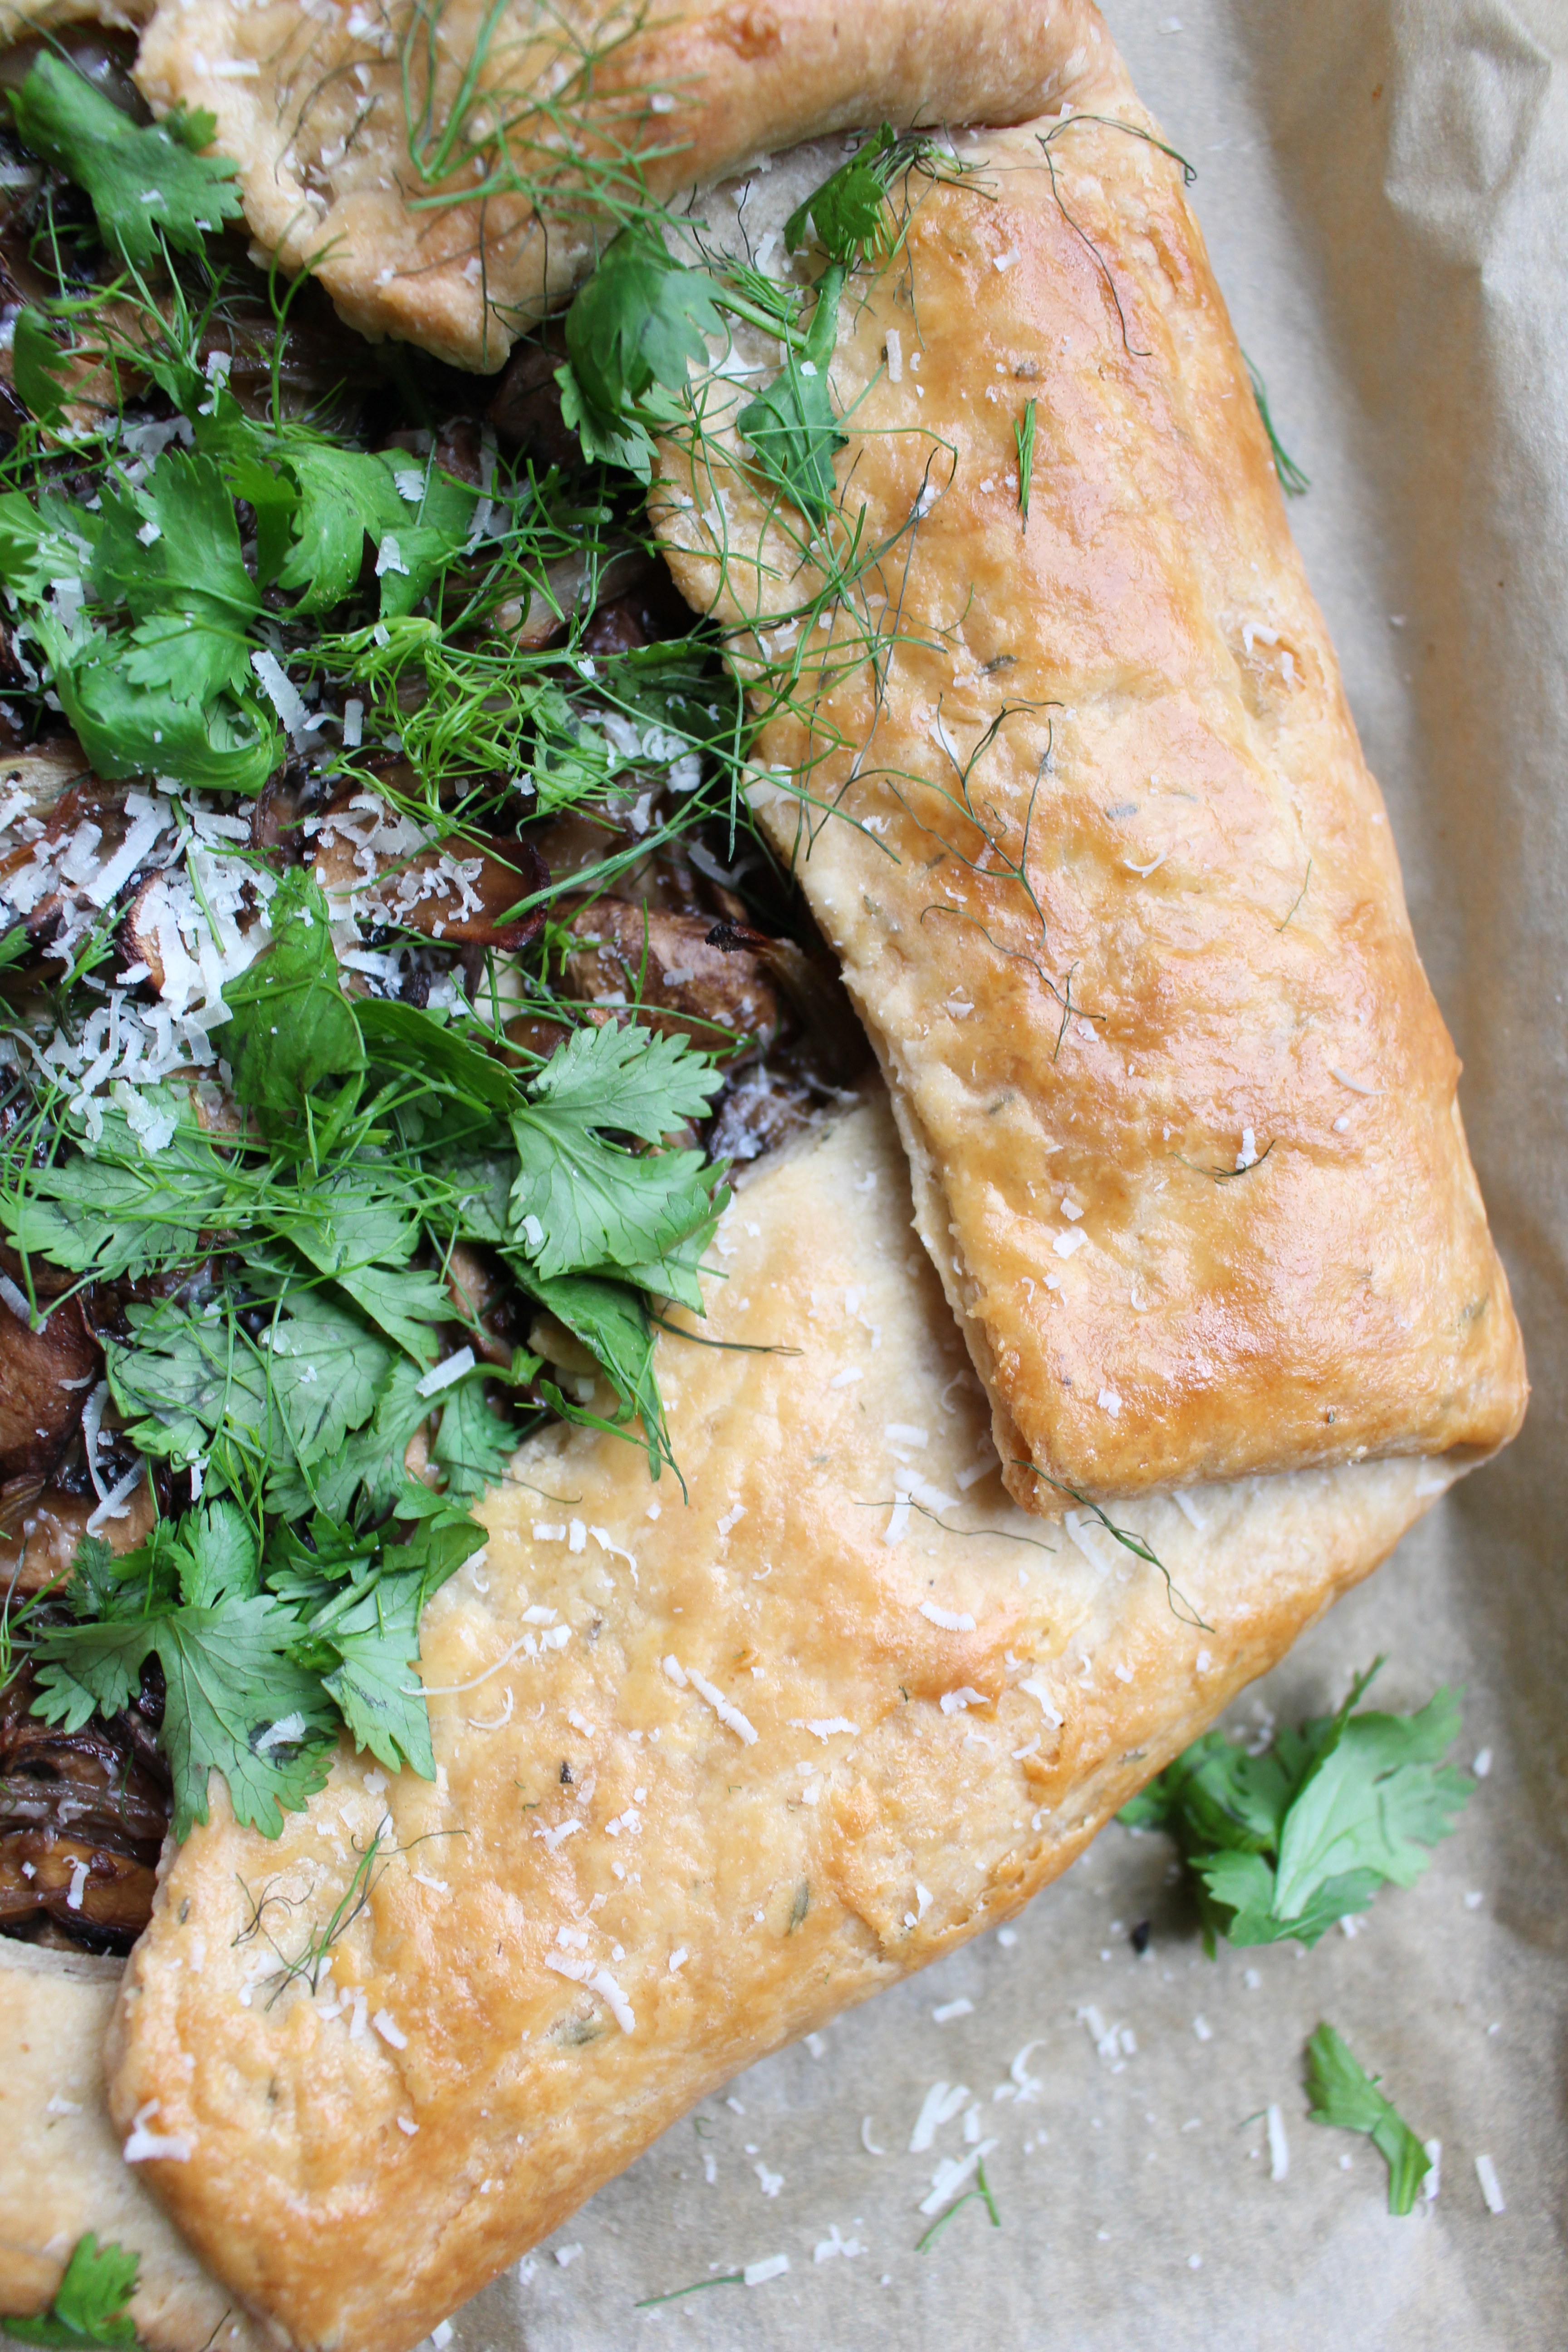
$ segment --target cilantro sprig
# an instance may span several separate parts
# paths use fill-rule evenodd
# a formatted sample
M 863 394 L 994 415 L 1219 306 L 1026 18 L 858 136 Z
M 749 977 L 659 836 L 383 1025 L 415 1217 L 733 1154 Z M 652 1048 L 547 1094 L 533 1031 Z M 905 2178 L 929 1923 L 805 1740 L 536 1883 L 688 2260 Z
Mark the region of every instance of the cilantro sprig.
M 140 2256 L 115 2243 L 100 2244 L 95 2234 L 88 2231 L 76 2242 L 53 2300 L 43 2313 L 24 2316 L 6 2316 L 5 2332 L 21 2342 L 61 2347 L 105 2347 L 111 2352 L 135 2352 L 139 2340 L 127 2309 L 137 2285 Z
M 1356 1680 L 1341 1709 L 1279 1736 L 1261 1756 L 1233 1746 L 1219 1729 L 1205 1734 L 1121 1811 L 1128 1826 L 1163 1829 L 1173 1837 L 1194 1878 L 1207 1949 L 1213 1954 L 1217 1935 L 1240 1947 L 1295 1938 L 1310 1948 L 1337 1918 L 1367 1909 L 1381 1884 L 1414 1885 L 1471 1793 L 1468 1777 L 1441 1761 L 1461 1727 L 1458 1697 L 1442 1688 L 1424 1708 L 1407 1717 L 1354 1709 L 1384 1662 L 1380 1659 Z
M 1413 2209 L 1420 2185 L 1431 2169 L 1431 2160 L 1419 2138 L 1379 2087 L 1382 2077 L 1367 2074 L 1333 2026 L 1321 2022 L 1307 2044 L 1307 2087 L 1311 2100 L 1310 2121 L 1368 2135 L 1389 2168 L 1388 2210 L 1394 2215 L 1407 2215 Z
M 20 89 L 9 92 L 17 133 L 29 147 L 60 167 L 89 194 L 105 243 L 133 266 L 148 269 L 160 258 L 160 241 L 186 255 L 202 253 L 205 235 L 241 215 L 236 163 L 204 154 L 216 133 L 216 116 L 178 107 L 158 123 L 141 127 L 73 68 L 46 50 L 36 59 Z

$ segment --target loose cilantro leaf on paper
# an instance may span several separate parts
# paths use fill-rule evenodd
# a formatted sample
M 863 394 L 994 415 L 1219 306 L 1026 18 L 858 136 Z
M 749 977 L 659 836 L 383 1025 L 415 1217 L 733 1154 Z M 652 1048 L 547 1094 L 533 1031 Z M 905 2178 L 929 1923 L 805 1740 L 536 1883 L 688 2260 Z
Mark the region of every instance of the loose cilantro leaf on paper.
M 1367 1908 L 1383 1882 L 1412 1885 L 1471 1791 L 1468 1777 L 1440 1760 L 1461 1727 L 1458 1701 L 1446 1688 L 1411 1717 L 1353 1711 L 1382 1660 L 1357 1680 L 1340 1711 L 1280 1735 L 1270 1750 L 1256 1758 L 1231 1745 L 1221 1731 L 1207 1732 L 1122 1811 L 1121 1817 L 1130 1826 L 1164 1828 L 1174 1837 L 1196 1882 L 1206 1947 L 1213 1953 L 1216 1934 L 1239 1946 L 1294 1938 L 1310 1946 L 1338 1918 Z
M 788 353 L 784 372 L 742 411 L 737 420 L 739 431 L 750 444 L 760 469 L 779 486 L 808 519 L 820 523 L 831 509 L 836 493 L 832 459 L 848 442 L 839 431 L 828 392 L 827 368 L 837 333 L 837 306 L 847 273 L 837 262 L 825 272 L 817 286 L 817 307 L 802 352 Z
M 1391 2214 L 1406 2215 L 1412 2210 L 1423 2179 L 1431 2169 L 1431 2161 L 1418 2137 L 1378 2087 L 1381 2076 L 1368 2076 L 1334 2028 L 1321 2022 L 1307 2044 L 1309 2095 L 1313 2103 L 1309 2114 L 1312 2121 L 1368 2135 L 1387 2164 L 1389 2176 L 1388 2208 Z
M 205 233 L 241 215 L 235 162 L 200 154 L 216 135 L 216 120 L 210 112 L 176 110 L 156 124 L 140 127 L 80 74 L 46 51 L 37 58 L 20 89 L 10 93 L 17 131 L 27 146 L 58 164 L 89 195 L 103 239 L 134 267 L 146 269 L 160 258 L 160 236 L 179 252 L 200 253 Z
M 364 1051 L 358 1024 L 340 986 L 326 896 L 306 867 L 295 867 L 286 876 L 269 905 L 273 945 L 225 989 L 232 1020 L 220 1033 L 233 1072 L 237 1099 L 277 1117 L 295 1118 L 304 1097 L 328 1076 L 355 1077 L 363 1068 Z
M 51 2305 L 42 2314 L 5 2317 L 5 2331 L 19 2341 L 52 2347 L 106 2347 L 113 2352 L 136 2352 L 138 2338 L 127 2307 L 137 2287 L 140 2256 L 115 2243 L 100 2244 L 95 2233 L 87 2232 L 76 2242 Z

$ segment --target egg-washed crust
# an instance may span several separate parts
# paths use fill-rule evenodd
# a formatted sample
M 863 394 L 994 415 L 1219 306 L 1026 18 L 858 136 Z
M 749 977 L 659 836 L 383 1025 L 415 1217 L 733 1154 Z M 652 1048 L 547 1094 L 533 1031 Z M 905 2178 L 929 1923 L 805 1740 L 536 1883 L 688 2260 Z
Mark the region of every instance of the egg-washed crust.
M 829 375 L 848 445 L 838 459 L 839 512 L 812 545 L 800 514 L 749 467 L 728 384 L 705 387 L 703 432 L 667 445 L 652 505 L 678 583 L 767 665 L 753 806 L 798 872 L 891 1081 L 926 1240 L 996 1406 L 996 1439 L 1018 1499 L 1053 1507 L 1070 1488 L 1106 1496 L 1401 1453 L 1485 1453 L 1517 1430 L 1527 1397 L 1521 1339 L 1459 1124 L 1457 1059 L 1418 960 L 1383 801 L 1363 761 L 1331 647 L 1292 541 L 1247 374 L 1172 157 L 1124 79 L 1100 101 L 1102 115 L 958 137 L 959 181 L 910 175 L 908 236 L 880 276 L 849 282 Z M 830 158 L 745 191 L 745 236 L 783 266 L 774 227 Z M 1026 520 L 1019 436 L 1034 433 Z M 726 247 L 719 191 L 707 206 L 715 247 Z
M 58 2290 L 71 2247 L 88 2231 L 138 2253 L 141 2272 L 131 2311 L 141 2342 L 153 2352 L 256 2352 L 273 2340 L 200 2265 L 133 2168 L 126 2165 L 105 2104 L 101 2051 L 122 1968 L 119 1961 L 43 1950 L 0 1937 L 0 2319 L 44 2309 Z
M 1055 1526 L 1011 1507 L 989 1462 L 986 1410 L 926 1258 L 912 1244 L 906 1163 L 881 1097 L 744 1182 L 721 1227 L 702 1345 L 662 1339 L 659 1370 L 689 1501 L 616 1439 L 560 1427 L 531 1441 L 483 1507 L 489 1550 L 430 1605 L 421 1643 L 440 1772 L 434 1786 L 340 1755 L 328 1787 L 273 1844 L 234 1825 L 215 1783 L 214 1820 L 169 1856 L 153 1924 L 132 1954 L 109 2046 L 110 2105 L 121 2130 L 156 2100 L 148 2128 L 186 2138 L 189 2158 L 142 2168 L 204 2263 L 303 2347 L 400 2352 L 556 2225 L 695 2101 L 758 2058 L 1017 1911 L 1133 1790 L 1391 1547 L 1452 1474 L 1409 1460 L 1194 1493 L 1192 1519 L 1165 1500 L 1126 1512 L 1170 1570 L 1181 1598 L 1091 1519 Z M 283 1976 L 352 1898 L 319 1994 Z
M 486 38 L 489 0 L 329 0 L 306 9 L 296 0 L 163 0 L 142 43 L 136 79 L 159 112 L 182 100 L 217 117 L 216 149 L 237 159 L 247 217 L 259 249 L 292 270 L 311 265 L 345 320 L 371 338 L 404 338 L 471 370 L 499 368 L 518 331 L 539 321 L 584 273 L 615 226 L 592 188 L 608 168 L 623 205 L 635 188 L 671 199 L 801 140 L 868 122 L 1017 121 L 1089 87 L 1108 39 L 1096 11 L 1077 0 L 879 0 L 875 7 L 843 7 L 830 0 L 636 0 L 636 5 L 566 0 L 547 10 L 510 0 Z M 445 129 L 469 63 L 479 58 L 465 115 L 471 139 L 444 152 L 425 119 L 431 39 L 438 60 L 432 120 Z M 549 189 L 542 216 L 525 189 L 540 181 Z M 492 134 L 505 126 L 504 159 Z

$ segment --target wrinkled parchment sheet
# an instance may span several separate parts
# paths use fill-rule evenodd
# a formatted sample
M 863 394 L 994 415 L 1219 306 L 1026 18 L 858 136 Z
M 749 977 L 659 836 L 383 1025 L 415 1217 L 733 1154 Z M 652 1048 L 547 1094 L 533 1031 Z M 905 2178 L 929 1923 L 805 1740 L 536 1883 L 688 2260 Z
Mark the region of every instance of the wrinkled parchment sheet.
M 1524 1322 L 1535 1396 L 1523 1438 L 1439 1510 L 1233 1715 L 1250 1732 L 1337 1703 L 1352 1670 L 1386 1652 L 1381 1700 L 1408 1707 L 1446 1680 L 1467 1685 L 1463 1762 L 1491 1753 L 1461 1825 L 1413 1891 L 1385 1888 L 1357 1934 L 1205 1958 L 1164 1840 L 1112 1829 L 1016 1922 L 746 2075 L 674 2129 L 532 2257 L 458 2316 L 453 2352 L 604 2352 L 670 2343 L 702 2352 L 817 2352 L 824 2347 L 1082 2352 L 1154 2343 L 1174 2352 L 1552 2352 L 1568 2341 L 1563 2055 L 1568 2021 L 1568 4 L 1554 0 L 1110 0 L 1108 15 L 1142 92 L 1200 175 L 1192 195 L 1244 345 L 1266 378 L 1280 435 L 1313 481 L 1291 515 L 1399 840 L 1417 939 L 1467 1069 L 1460 1096 L 1477 1164 Z M 1302 2044 L 1320 2018 L 1334 2021 L 1422 2136 L 1442 2142 L 1439 2195 L 1405 2220 L 1387 2215 L 1384 2167 L 1367 2141 L 1308 2121 Z M 938 2159 L 962 2157 L 974 2105 L 1002 2229 L 972 2202 L 923 2255 L 915 2252 Z M 909 2152 L 921 2101 L 938 2080 L 973 2092 L 924 2155 Z M 636 2302 L 783 2253 L 788 2273 L 637 2311 Z M 1489 2212 L 1474 2167 L 1492 2156 L 1507 2210 Z M 1279 2106 L 1289 2168 L 1275 2179 L 1265 2113 Z M 1128 1931 L 1148 1918 L 1152 1942 L 1140 1960 Z
M 1142 94 L 1200 174 L 1193 196 L 1244 345 L 1265 375 L 1281 435 L 1313 482 L 1291 513 L 1396 830 L 1417 939 L 1466 1066 L 1461 1098 L 1472 1148 L 1525 1328 L 1535 1395 L 1523 1438 L 1438 1508 L 1384 1569 L 1232 1712 L 1249 1734 L 1336 1704 L 1352 1670 L 1385 1652 L 1382 1702 L 1408 1707 L 1446 1680 L 1466 1685 L 1463 1761 L 1490 1759 L 1459 1828 L 1414 1891 L 1385 1889 L 1356 1934 L 1205 1959 L 1164 1841 L 1113 1828 L 1017 1921 L 743 2077 L 677 2126 L 531 2257 L 456 2316 L 453 2352 L 616 2352 L 631 2346 L 805 2352 L 840 2347 L 1080 2352 L 1156 2343 L 1173 2352 L 1534 2352 L 1568 2344 L 1563 2058 L 1568 2018 L 1568 1507 L 1564 1413 L 1568 1356 L 1568 0 L 1110 0 L 1108 14 Z M 1384 2167 L 1366 2141 L 1309 2122 L 1302 2044 L 1321 2018 L 1334 2021 L 1422 2136 L 1442 2142 L 1439 2195 L 1405 2220 L 1386 2214 Z M 938 2160 L 963 2157 L 973 2107 L 1002 2227 L 971 2202 L 924 2255 L 914 2252 Z M 926 2154 L 909 2152 L 916 2116 L 934 2082 L 971 2087 Z M 637 2301 L 782 2254 L 788 2272 L 638 2311 Z M 1507 2210 L 1489 2212 L 1474 2167 L 1493 2158 Z M 1285 2135 L 1283 2178 L 1265 2119 L 1274 2105 Z M 1147 1919 L 1152 1940 L 1139 1959 L 1128 1931 Z

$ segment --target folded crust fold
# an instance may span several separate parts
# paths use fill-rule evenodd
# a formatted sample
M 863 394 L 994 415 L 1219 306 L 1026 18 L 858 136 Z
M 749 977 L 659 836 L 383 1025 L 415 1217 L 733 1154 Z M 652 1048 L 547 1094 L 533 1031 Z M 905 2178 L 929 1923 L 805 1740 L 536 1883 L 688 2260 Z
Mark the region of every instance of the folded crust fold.
M 1172 156 L 1122 77 L 1088 114 L 958 137 L 956 155 L 893 192 L 907 226 L 889 261 L 846 288 L 828 376 L 844 436 L 836 508 L 816 526 L 761 469 L 736 421 L 752 386 L 719 374 L 700 388 L 698 428 L 670 434 L 652 504 L 675 575 L 691 603 L 729 625 L 762 720 L 752 806 L 799 876 L 882 1058 L 914 1171 L 921 1230 L 992 1396 L 1012 1491 L 1034 1507 L 1402 1453 L 1484 1454 L 1517 1429 L 1526 1395 L 1520 1335 L 1467 1151 L 1457 1104 L 1458 1063 L 1413 941 L 1384 803 L 1363 759 L 1332 649 L 1290 536 L 1251 386 Z M 816 149 L 709 207 L 712 241 L 787 271 L 778 226 L 837 155 Z M 773 374 L 777 352 L 742 337 L 741 361 Z
M 1082 100 L 1110 44 L 1097 13 L 1079 0 L 879 0 L 876 7 L 845 9 L 822 0 L 690 0 L 666 7 L 570 0 L 546 10 L 515 0 L 497 10 L 478 0 L 300 8 L 295 0 L 163 0 L 141 46 L 136 79 L 160 111 L 182 100 L 217 117 L 216 148 L 239 160 L 246 214 L 258 247 L 291 269 L 311 266 L 347 322 L 374 338 L 400 337 L 472 370 L 499 368 L 514 339 L 567 295 L 616 227 L 615 211 L 641 193 L 670 199 L 802 139 L 876 121 L 1019 121 L 1067 93 Z
M 187 2152 L 142 2169 L 204 2262 L 301 2347 L 399 2352 L 549 2231 L 690 2105 L 738 2070 L 1011 1914 L 1070 1860 L 1113 1810 L 1393 1545 L 1451 1474 L 1409 1461 L 1203 1491 L 1189 1516 L 1156 1500 L 1125 1514 L 1167 1567 L 1180 1597 L 1086 1513 L 1053 1527 L 1010 1507 L 988 1456 L 985 1408 L 928 1264 L 910 1245 L 906 1165 L 881 1100 L 755 1173 L 727 1213 L 700 1340 L 660 1339 L 660 1374 L 688 1498 L 612 1437 L 557 1428 L 530 1443 L 483 1508 L 489 1544 L 426 1611 L 421 1649 L 439 1769 L 434 1786 L 340 1755 L 328 1787 L 273 1844 L 235 1826 L 216 1786 L 214 1820 L 170 1855 L 153 1924 L 132 1956 L 110 2045 L 111 2107 L 121 2131 L 140 2114 Z

